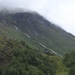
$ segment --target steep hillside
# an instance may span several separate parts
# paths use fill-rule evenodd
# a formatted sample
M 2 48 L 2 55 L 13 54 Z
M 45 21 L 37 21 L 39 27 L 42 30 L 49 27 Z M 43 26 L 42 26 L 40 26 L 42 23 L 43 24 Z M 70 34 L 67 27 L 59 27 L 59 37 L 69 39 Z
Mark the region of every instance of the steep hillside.
M 72 34 L 68 33 L 59 27 L 51 23 L 43 17 L 38 14 L 39 13 L 33 12 L 26 12 L 22 13 L 18 13 L 4 14 L 1 13 L 0 16 L 0 35 L 3 36 L 7 36 L 14 39 L 21 41 L 22 40 L 26 41 L 26 44 L 33 48 L 39 49 L 42 50 L 46 50 L 44 51 L 48 50 L 60 56 L 62 56 L 67 52 L 71 52 L 69 51 L 75 50 L 75 38 Z

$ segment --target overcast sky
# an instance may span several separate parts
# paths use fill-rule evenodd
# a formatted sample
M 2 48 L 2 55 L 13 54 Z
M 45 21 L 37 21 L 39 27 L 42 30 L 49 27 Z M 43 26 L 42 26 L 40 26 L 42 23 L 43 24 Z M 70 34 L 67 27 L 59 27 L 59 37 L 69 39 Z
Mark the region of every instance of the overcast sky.
M 21 7 L 27 9 L 33 10 L 36 11 L 42 15 L 50 21 L 53 22 L 61 27 L 67 31 L 70 32 L 75 35 L 75 0 L 0 0 L 0 8 L 6 7 L 7 8 L 12 8 Z

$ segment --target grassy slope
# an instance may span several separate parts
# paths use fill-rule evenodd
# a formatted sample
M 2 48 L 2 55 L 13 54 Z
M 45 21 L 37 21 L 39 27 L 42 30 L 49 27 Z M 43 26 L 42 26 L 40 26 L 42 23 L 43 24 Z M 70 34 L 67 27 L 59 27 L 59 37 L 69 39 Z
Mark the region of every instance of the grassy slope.
M 56 75 L 68 75 L 69 68 L 65 67 L 65 65 L 63 63 L 63 58 L 61 58 L 57 56 L 51 56 L 50 59 L 52 59 L 56 61 L 57 62 L 57 66 Z
M 0 36 L 7 36 L 9 38 L 14 39 L 19 41 L 23 41 L 22 40 L 26 42 L 26 44 L 33 48 L 40 49 L 40 50 L 45 49 L 31 39 L 27 37 L 24 33 L 19 30 L 16 30 L 15 27 L 11 26 L 6 26 L 2 23 L 0 21 Z
M 66 52 L 70 52 L 74 50 L 75 50 L 75 37 L 72 35 L 63 30 L 58 27 L 57 27 L 49 22 L 43 18 L 38 16 L 38 15 L 30 13 L 19 13 L 17 14 L 10 14 L 9 16 L 9 14 L 2 17 L 4 21 L 8 24 L 8 27 L 7 27 L 3 24 L 4 23 L 0 21 L 0 27 L 1 25 L 0 30 L 0 34 L 4 36 L 6 35 L 7 36 L 11 38 L 13 38 L 20 41 L 20 40 L 24 40 L 27 44 L 28 45 L 33 48 L 39 49 L 42 50 L 48 50 L 44 48 L 37 43 L 34 41 L 36 41 L 43 44 L 44 45 L 49 48 L 53 50 L 59 54 L 63 56 Z M 17 26 L 19 28 L 18 32 L 13 25 L 13 24 Z M 29 35 L 31 38 L 27 38 L 27 35 L 26 37 L 25 33 Z M 35 35 L 35 33 L 36 31 L 38 35 Z

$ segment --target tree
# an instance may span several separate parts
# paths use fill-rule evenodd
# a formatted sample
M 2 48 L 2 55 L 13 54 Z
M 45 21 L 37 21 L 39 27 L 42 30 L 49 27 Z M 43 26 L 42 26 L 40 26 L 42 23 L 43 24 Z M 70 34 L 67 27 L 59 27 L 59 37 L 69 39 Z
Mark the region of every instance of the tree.
M 13 67 L 9 67 L 5 70 L 4 75 L 19 75 L 19 72 Z
M 75 75 L 75 66 L 71 67 L 69 71 L 69 75 Z
M 75 65 L 75 52 L 70 52 L 72 53 L 66 53 L 64 59 L 63 58 L 63 63 L 68 67 L 70 68 L 71 67 Z

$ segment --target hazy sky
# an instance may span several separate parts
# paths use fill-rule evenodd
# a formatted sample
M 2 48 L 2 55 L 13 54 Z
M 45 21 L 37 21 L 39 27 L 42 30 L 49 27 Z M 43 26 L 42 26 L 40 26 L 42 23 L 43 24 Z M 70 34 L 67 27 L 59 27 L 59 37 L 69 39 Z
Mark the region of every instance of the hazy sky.
M 5 8 L 10 8 L 21 7 L 27 9 L 25 8 L 33 10 L 38 12 L 50 21 L 53 22 L 61 27 L 67 31 L 70 32 L 75 35 L 75 0 L 0 0 L 0 8 L 7 7 Z

